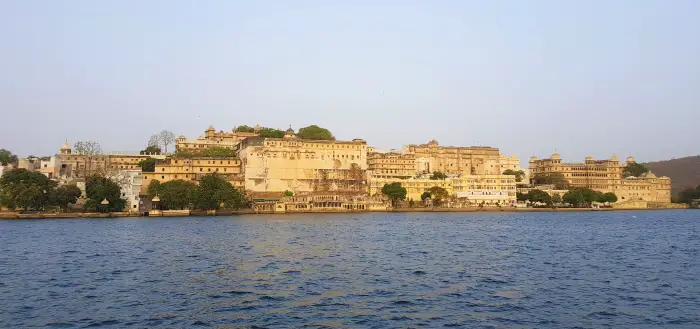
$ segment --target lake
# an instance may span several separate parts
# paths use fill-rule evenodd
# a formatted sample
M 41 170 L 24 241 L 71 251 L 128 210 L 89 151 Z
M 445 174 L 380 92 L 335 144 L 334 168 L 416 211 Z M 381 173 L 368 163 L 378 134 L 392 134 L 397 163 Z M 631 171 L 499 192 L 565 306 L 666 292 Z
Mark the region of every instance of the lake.
M 250 215 L 218 217 L 26 220 L 0 220 L 0 328 L 283 328 L 298 327 L 369 328 L 700 328 L 700 211 L 674 210 L 670 211 L 510 213 L 393 213 Z

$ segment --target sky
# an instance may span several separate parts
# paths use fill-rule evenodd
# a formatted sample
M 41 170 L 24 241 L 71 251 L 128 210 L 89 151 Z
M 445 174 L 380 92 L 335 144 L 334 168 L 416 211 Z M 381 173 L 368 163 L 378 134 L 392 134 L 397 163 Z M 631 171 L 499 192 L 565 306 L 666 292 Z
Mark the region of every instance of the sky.
M 634 156 L 641 162 L 700 154 L 696 128 L 700 117 L 700 0 L 541 1 L 391 0 L 316 1 L 152 0 L 148 1 L 0 0 L 0 146 L 22 156 L 55 154 L 66 139 L 70 144 L 82 140 L 98 141 L 105 151 L 137 151 L 145 147 L 150 135 L 165 129 L 195 139 L 210 125 L 225 131 L 242 124 L 296 129 L 313 123 L 330 129 L 338 139 L 362 138 L 381 150 L 437 139 L 441 145 L 486 145 L 500 148 L 503 154 L 518 156 L 525 165 L 530 156 L 546 157 L 557 151 L 565 161 L 580 161 L 587 156 L 601 158 Z

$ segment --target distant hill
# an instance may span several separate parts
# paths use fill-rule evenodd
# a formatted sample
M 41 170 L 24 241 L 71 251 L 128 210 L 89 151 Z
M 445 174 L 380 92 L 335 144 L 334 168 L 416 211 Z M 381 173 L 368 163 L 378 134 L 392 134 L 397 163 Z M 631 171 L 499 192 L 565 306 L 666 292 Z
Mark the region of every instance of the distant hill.
M 644 165 L 652 171 L 656 176 L 667 176 L 671 178 L 672 186 L 672 194 L 676 195 L 682 190 L 689 187 L 695 188 L 696 186 L 700 185 L 700 156 L 689 156 L 670 160 L 645 163 Z

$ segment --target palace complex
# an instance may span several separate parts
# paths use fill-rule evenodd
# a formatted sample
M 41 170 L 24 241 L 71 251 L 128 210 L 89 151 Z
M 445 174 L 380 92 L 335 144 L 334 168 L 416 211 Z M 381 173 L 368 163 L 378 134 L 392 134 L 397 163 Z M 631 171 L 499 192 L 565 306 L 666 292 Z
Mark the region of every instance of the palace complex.
M 132 208 L 139 200 L 138 193 L 145 195 L 149 185 L 156 180 L 162 183 L 174 180 L 198 181 L 207 174 L 217 173 L 254 200 L 265 200 L 259 208 L 276 212 L 301 211 L 311 209 L 363 210 L 381 208 L 382 189 L 386 184 L 399 183 L 407 190 L 406 200 L 420 201 L 422 194 L 437 186 L 449 195 L 449 203 L 464 206 L 511 205 L 516 203 L 516 192 L 534 188 L 561 194 L 568 188 L 588 188 L 598 191 L 616 193 L 619 202 L 635 201 L 670 203 L 670 179 L 648 172 L 638 177 L 622 177 L 625 166 L 636 162 L 631 156 L 622 164 L 616 156 L 600 160 L 588 157 L 581 163 L 563 162 L 559 153 L 543 159 L 531 157 L 528 168 L 521 168 L 519 158 L 502 154 L 498 148 L 485 146 L 442 146 L 435 139 L 423 144 L 409 144 L 401 150 L 380 151 L 370 146 L 362 139 L 344 141 L 301 139 L 292 128 L 286 130 L 282 138 L 271 138 L 267 128 L 242 126 L 228 132 L 218 131 L 211 125 L 202 136 L 192 140 L 181 136 L 175 140 L 176 152 L 170 155 L 110 153 L 91 154 L 77 153 L 66 143 L 54 157 L 40 159 L 35 158 L 19 160 L 19 167 L 44 173 L 47 177 L 64 182 L 79 180 L 93 173 L 121 172 L 127 179 L 120 182 L 128 192 L 124 194 Z M 141 172 L 140 161 L 155 157 L 155 171 Z M 508 170 L 522 172 L 520 176 L 504 174 Z M 552 184 L 553 177 L 560 180 L 556 186 Z M 281 130 L 272 136 L 282 136 Z

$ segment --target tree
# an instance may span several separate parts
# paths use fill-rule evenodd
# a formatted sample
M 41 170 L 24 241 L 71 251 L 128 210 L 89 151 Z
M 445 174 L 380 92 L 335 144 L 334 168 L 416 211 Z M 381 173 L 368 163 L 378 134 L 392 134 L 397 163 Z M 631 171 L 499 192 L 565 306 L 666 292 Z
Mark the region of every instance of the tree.
M 194 183 L 178 179 L 159 184 L 158 192 L 162 209 L 169 209 L 173 210 L 178 209 L 187 209 L 191 207 L 192 199 L 194 191 L 197 187 Z
M 139 161 L 138 164 L 141 168 L 143 173 L 144 172 L 155 172 L 155 167 L 157 160 L 154 158 L 150 158 L 149 156 L 149 158 Z
M 209 148 L 202 149 L 198 154 L 198 156 L 203 157 L 234 157 L 236 156 L 235 151 L 234 149 L 225 147 L 207 147 Z
M 70 184 L 72 185 L 67 185 L 56 188 L 52 196 L 53 196 L 52 204 L 60 207 L 66 211 L 68 204 L 75 204 L 82 194 L 82 191 L 74 184 Z
M 527 201 L 528 199 L 528 195 L 524 193 L 518 192 L 516 192 L 516 200 L 519 201 Z
M 144 150 L 143 149 L 140 153 L 144 155 L 155 154 L 161 154 L 161 150 L 159 146 L 148 145 Z
M 700 185 L 698 185 L 696 189 L 691 188 L 687 188 L 681 191 L 678 196 L 678 202 L 683 203 L 690 204 L 688 205 L 692 204 L 695 199 L 699 199 L 700 197 Z
M 434 186 L 429 189 L 429 191 L 434 205 L 439 206 L 441 205 L 442 200 L 448 198 L 449 194 L 446 189 L 443 188 L 438 186 Z
M 251 133 L 255 132 L 255 129 L 246 125 L 241 125 L 243 126 L 238 126 L 235 130 L 238 132 L 244 132 Z
M 561 204 L 562 202 L 562 197 L 558 194 L 554 194 L 551 199 L 552 203 L 555 204 Z
M 643 165 L 635 162 L 631 162 L 626 165 L 623 169 L 623 170 L 622 174 L 624 179 L 625 178 L 630 177 L 630 176 L 639 177 L 643 174 L 649 171 L 649 169 Z
M 302 139 L 317 140 L 335 140 L 335 138 L 331 132 L 327 129 L 320 127 L 316 125 L 311 125 L 306 127 L 300 128 L 296 136 Z
M 110 211 L 120 211 L 124 209 L 126 202 L 127 201 L 121 198 L 121 189 L 115 182 L 105 177 L 98 175 L 92 175 L 86 178 L 86 194 L 88 199 L 85 204 L 85 208 L 91 210 L 98 210 L 101 202 L 106 198 L 109 203 L 106 210 Z
M 284 196 L 289 197 L 295 196 L 294 195 L 294 193 L 288 190 L 284 192 Z
M 512 175 L 516 176 L 515 178 L 516 182 L 521 182 L 523 179 L 525 175 L 524 171 L 520 170 L 516 171 L 511 169 L 508 169 L 503 172 L 503 175 Z
M 552 200 L 550 195 L 548 193 L 538 189 L 533 189 L 528 192 L 527 197 L 528 200 L 534 203 L 544 203 L 548 205 L 552 205 Z
M 26 210 L 29 209 L 42 210 L 52 205 L 51 202 L 56 182 L 49 179 L 39 172 L 32 172 L 25 169 L 15 169 L 5 172 L 0 179 L 0 201 L 5 206 L 11 209 L 18 208 Z
M 17 162 L 18 160 L 17 156 L 13 154 L 9 151 L 5 149 L 0 149 L 0 165 L 5 166 L 9 165 L 7 164 L 12 164 Z
M 398 200 L 405 200 L 407 194 L 407 190 L 398 182 L 394 182 L 389 184 L 385 184 L 382 188 L 381 192 L 389 198 L 392 202 L 392 206 L 394 206 Z
M 161 184 L 159 180 L 158 180 L 153 179 L 149 184 L 147 190 L 147 195 L 151 198 L 155 197 L 155 196 L 160 194 L 161 190 Z
M 283 131 L 279 129 L 272 128 L 264 127 L 260 129 L 259 135 L 260 137 L 273 138 L 283 138 L 284 136 L 284 131 Z
M 99 143 L 92 141 L 77 141 L 72 148 L 74 152 L 85 156 L 85 161 L 84 168 L 76 168 L 76 174 L 79 176 L 85 177 L 89 176 L 93 174 L 93 164 L 94 158 L 98 156 L 102 153 L 102 149 Z
M 168 146 L 175 143 L 176 139 L 176 138 L 175 134 L 169 131 L 165 130 L 162 130 L 158 135 L 158 140 L 160 141 L 160 145 L 162 145 L 162 149 L 164 153 L 168 153 Z
M 574 207 L 581 207 L 585 205 L 586 203 L 586 199 L 581 189 L 571 189 L 565 193 L 562 199 L 565 202 L 572 205 Z
M 615 193 L 611 192 L 608 192 L 604 194 L 603 200 L 605 200 L 602 202 L 613 203 L 617 202 L 618 199 Z
M 232 185 L 217 174 L 208 174 L 202 178 L 199 185 L 192 194 L 194 208 L 206 210 L 217 210 L 222 207 L 230 209 L 238 209 L 245 206 L 245 200 L 242 194 Z
M 429 198 L 431 198 L 431 196 L 430 192 L 426 191 L 424 192 L 423 192 L 421 196 L 421 200 L 424 201 Z
M 430 178 L 432 180 L 443 180 L 447 178 L 447 175 L 441 172 L 436 171 L 434 172 L 433 172 Z
M 554 185 L 556 189 L 568 189 L 568 184 L 563 174 L 561 173 L 551 173 L 549 174 L 538 174 L 533 177 L 533 184 L 538 185 Z

